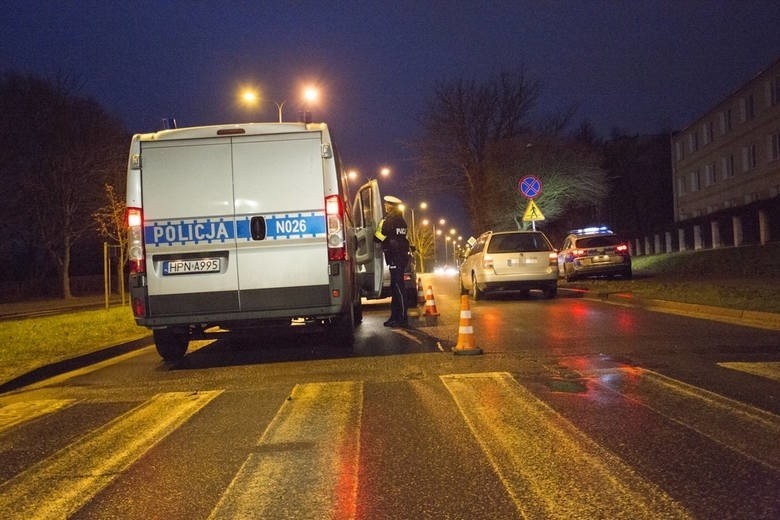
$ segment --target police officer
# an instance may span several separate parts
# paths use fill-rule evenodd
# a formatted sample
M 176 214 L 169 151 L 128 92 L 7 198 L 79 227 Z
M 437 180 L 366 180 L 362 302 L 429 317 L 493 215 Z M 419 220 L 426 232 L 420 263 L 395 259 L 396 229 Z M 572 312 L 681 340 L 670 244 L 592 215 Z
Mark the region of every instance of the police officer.
M 381 220 L 374 236 L 381 244 L 390 273 L 391 301 L 391 315 L 389 320 L 383 323 L 386 327 L 404 327 L 408 326 L 403 276 L 409 260 L 409 243 L 407 237 L 408 227 L 400 208 L 402 201 L 395 196 L 384 196 L 384 203 L 385 218 Z

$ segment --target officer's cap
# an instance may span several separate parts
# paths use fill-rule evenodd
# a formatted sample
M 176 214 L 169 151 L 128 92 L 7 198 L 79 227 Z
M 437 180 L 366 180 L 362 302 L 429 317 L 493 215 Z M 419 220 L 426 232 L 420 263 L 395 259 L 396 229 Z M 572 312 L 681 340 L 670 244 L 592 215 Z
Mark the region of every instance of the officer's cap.
M 402 202 L 398 197 L 388 195 L 383 197 L 385 203 L 393 205 L 397 205 L 402 204 Z

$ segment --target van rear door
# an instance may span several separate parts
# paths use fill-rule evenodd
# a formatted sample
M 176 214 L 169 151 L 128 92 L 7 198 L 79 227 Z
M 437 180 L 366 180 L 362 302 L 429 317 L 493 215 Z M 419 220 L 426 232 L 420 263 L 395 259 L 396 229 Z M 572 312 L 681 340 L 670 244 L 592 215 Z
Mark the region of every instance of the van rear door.
M 359 282 L 365 296 L 370 299 L 380 298 L 382 287 L 383 265 L 383 256 L 380 244 L 374 240 L 374 235 L 383 214 L 383 208 L 377 180 L 371 180 L 359 188 L 353 204 L 353 217 L 355 221 L 356 251 L 355 255 L 357 264 Z
M 232 162 L 230 141 L 223 138 L 142 141 L 142 185 L 149 302 L 149 315 L 180 315 L 195 312 L 226 312 L 239 310 L 237 293 L 238 274 L 233 257 L 236 248 L 233 220 Z
M 320 132 L 299 132 L 284 134 L 273 134 L 233 137 L 233 202 L 236 214 L 238 283 L 241 311 L 252 310 L 292 309 L 302 307 L 325 306 L 330 304 L 328 261 L 325 222 L 325 195 Z

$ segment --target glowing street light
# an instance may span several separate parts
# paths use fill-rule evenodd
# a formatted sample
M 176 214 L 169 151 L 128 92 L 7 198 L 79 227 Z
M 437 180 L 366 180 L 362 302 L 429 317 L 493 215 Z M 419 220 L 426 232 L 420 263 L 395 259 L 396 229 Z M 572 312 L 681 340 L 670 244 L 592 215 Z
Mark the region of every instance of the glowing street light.
M 304 100 L 308 103 L 313 103 L 318 99 L 319 93 L 318 89 L 310 86 L 305 88 L 303 95 Z
M 352 168 L 347 171 L 347 176 L 349 180 L 354 181 L 359 180 L 362 176 L 358 170 Z M 378 170 L 379 177 L 388 178 L 391 174 L 391 168 L 384 166 Z M 373 180 L 373 177 L 363 177 L 366 181 Z
M 272 103 L 276 106 L 278 114 L 278 122 L 283 123 L 283 110 L 286 100 L 277 101 L 269 100 L 264 100 L 257 89 L 253 87 L 243 87 L 240 91 L 239 96 L 242 103 L 249 107 L 255 107 L 261 102 L 267 102 Z M 303 89 L 302 98 L 305 104 L 305 108 L 308 109 L 310 104 L 316 102 L 319 96 L 319 92 L 317 88 L 310 86 Z M 310 115 L 310 111 L 304 109 L 304 117 Z

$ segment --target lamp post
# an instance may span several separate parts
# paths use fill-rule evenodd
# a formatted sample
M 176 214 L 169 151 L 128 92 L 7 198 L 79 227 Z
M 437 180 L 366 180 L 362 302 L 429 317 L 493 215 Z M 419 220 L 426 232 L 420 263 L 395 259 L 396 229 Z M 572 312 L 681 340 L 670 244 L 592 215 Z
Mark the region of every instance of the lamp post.
M 373 177 L 363 177 L 359 171 L 353 168 L 347 171 L 347 176 L 349 180 L 354 181 L 358 180 L 361 176 L 366 181 L 373 180 Z M 391 169 L 386 166 L 381 166 L 378 171 L 380 177 L 389 177 L 391 174 Z
M 278 101 L 268 100 L 262 99 L 258 90 L 253 87 L 243 87 L 240 92 L 240 98 L 243 104 L 253 107 L 257 105 L 261 102 L 266 102 L 274 104 L 277 108 L 278 120 L 279 124 L 283 122 L 283 110 L 286 100 Z M 308 119 L 310 115 L 309 105 L 317 100 L 320 92 L 314 87 L 306 87 L 303 92 L 302 97 L 305 104 L 304 114 L 304 118 Z
M 417 223 L 415 215 L 414 205 L 409 205 L 411 215 L 410 238 L 416 250 L 416 254 L 419 260 L 419 268 L 420 272 L 425 272 L 424 267 L 423 244 L 422 237 L 418 234 Z M 422 201 L 419 205 L 420 209 L 424 210 L 427 209 L 427 203 Z
M 304 88 L 303 94 L 304 106 L 303 115 L 303 119 L 302 117 L 304 123 L 311 123 L 311 112 L 310 108 L 311 104 L 317 100 L 319 95 L 318 89 L 312 86 L 309 86 Z

